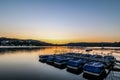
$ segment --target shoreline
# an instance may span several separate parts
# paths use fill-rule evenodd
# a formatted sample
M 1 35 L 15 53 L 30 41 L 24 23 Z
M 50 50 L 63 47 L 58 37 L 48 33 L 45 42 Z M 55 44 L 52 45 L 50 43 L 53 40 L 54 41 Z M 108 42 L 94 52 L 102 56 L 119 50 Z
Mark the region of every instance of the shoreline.
M 108 49 L 109 50 L 110 49 L 115 50 L 113 49 L 117 50 L 115 49 L 120 50 L 120 47 L 104 47 L 105 48 L 102 47 L 88 47 L 76 46 L 0 46 L 0 49 L 5 48 L 3 49 L 8 48 L 35 48 L 48 47 L 80 47 L 86 49 L 94 49 L 92 50 L 97 49 L 102 49 L 103 48 L 103 50 L 106 49 L 104 50 Z
M 0 46 L 0 50 L 2 48 L 38 48 L 43 46 Z

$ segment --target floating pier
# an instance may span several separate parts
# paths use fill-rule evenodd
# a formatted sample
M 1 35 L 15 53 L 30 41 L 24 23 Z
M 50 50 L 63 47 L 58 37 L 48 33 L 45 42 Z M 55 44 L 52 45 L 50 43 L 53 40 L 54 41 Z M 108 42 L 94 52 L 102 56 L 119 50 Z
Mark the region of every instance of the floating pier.
M 97 55 L 86 54 L 78 53 L 63 53 L 65 54 L 61 54 L 45 55 L 40 55 L 39 57 L 41 62 L 42 60 L 45 61 L 47 62 L 45 63 L 51 62 L 49 63 L 53 63 L 53 65 L 57 65 L 61 67 L 64 65 L 65 68 L 65 65 L 67 69 L 70 69 L 78 71 L 82 69 L 83 71 L 83 73 L 87 73 L 94 76 L 99 76 L 103 73 L 100 72 L 105 72 L 106 68 L 107 70 L 106 74 L 108 75 L 111 71 L 111 70 L 115 70 L 114 69 L 114 66 L 118 66 L 117 69 L 115 68 L 117 70 L 119 70 L 120 72 L 120 61 L 115 59 L 114 56 L 108 56 L 110 55 L 105 56 Z M 90 67 L 89 66 L 85 67 L 87 66 L 84 66 L 88 64 L 90 64 Z M 93 71 L 88 68 L 92 67 L 90 68 L 93 68 Z M 96 71 L 94 74 L 94 69 L 96 69 Z M 103 65 L 101 69 L 100 65 Z M 90 63 L 92 62 L 93 64 L 91 65 Z M 95 63 L 95 67 L 94 65 Z M 86 69 L 87 67 L 88 69 Z M 87 71 L 84 71 L 85 70 Z

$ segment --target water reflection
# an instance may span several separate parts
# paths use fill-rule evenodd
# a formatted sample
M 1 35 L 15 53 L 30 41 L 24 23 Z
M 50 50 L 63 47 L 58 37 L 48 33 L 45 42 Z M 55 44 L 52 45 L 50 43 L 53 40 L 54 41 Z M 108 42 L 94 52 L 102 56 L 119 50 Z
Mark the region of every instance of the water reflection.
M 82 69 L 76 71 L 71 69 L 66 69 L 66 71 L 77 75 L 81 74 L 83 72 Z
M 42 47 L 35 49 L 0 49 L 0 80 L 86 80 L 86 79 L 90 80 L 90 79 L 87 75 L 87 79 L 85 74 L 84 76 L 83 73 L 75 74 L 65 70 L 67 69 L 65 68 L 60 68 L 56 66 L 52 65 L 51 65 L 44 63 L 39 62 L 39 55 L 50 54 L 60 54 L 66 52 L 79 52 L 79 53 L 83 52 L 83 54 L 89 52 L 86 52 L 84 48 L 78 47 L 67 47 L 63 46 L 65 47 Z M 95 49 L 88 53 L 94 54 L 98 54 L 100 53 L 102 55 L 106 55 L 106 54 L 116 50 L 105 50 Z M 109 74 L 109 76 L 107 76 L 106 80 L 112 80 L 112 78 L 116 80 L 119 78 L 116 79 L 116 76 L 118 77 L 119 77 L 120 73 L 118 72 L 114 72 L 115 76 L 114 76 L 111 78 L 112 73 Z M 116 58 L 120 60 L 120 54 L 115 52 L 111 55 L 114 55 Z M 120 50 L 117 50 L 117 52 L 120 52 Z M 102 51 L 102 54 L 101 53 Z
M 83 76 L 85 79 L 92 80 L 102 80 L 106 78 L 107 76 L 107 74 L 105 72 L 104 74 L 98 77 L 97 76 L 93 76 L 88 74 L 83 74 Z
M 18 52 L 26 52 L 37 51 L 41 49 L 45 49 L 45 47 L 40 47 L 36 48 L 0 48 L 0 55 L 11 52 L 15 52 L 13 53 Z

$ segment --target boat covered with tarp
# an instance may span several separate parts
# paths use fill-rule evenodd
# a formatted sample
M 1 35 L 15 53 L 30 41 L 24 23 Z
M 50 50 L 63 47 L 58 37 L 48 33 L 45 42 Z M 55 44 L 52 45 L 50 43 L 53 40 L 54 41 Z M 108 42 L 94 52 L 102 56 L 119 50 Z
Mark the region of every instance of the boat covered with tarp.
M 39 57 L 39 61 L 46 62 L 44 61 L 48 61 L 47 60 L 50 55 L 40 55 Z
M 99 76 L 103 73 L 105 72 L 105 64 L 101 62 L 88 62 L 90 63 L 86 63 L 83 67 L 83 72 L 87 74 L 98 76 Z
M 69 60 L 67 63 L 67 68 L 70 69 L 77 70 L 82 68 L 83 66 L 87 61 L 88 60 L 82 59 L 72 59 L 74 60 Z
M 66 65 L 66 63 L 70 60 L 74 58 L 62 56 L 56 56 L 54 59 L 54 64 L 56 65 L 63 66 L 61 65 Z
M 48 55 L 47 62 L 48 63 L 54 63 L 55 56 L 53 55 L 49 56 Z
M 109 67 L 113 65 L 114 65 L 114 63 L 115 61 L 113 60 L 116 60 L 114 56 L 104 56 L 104 60 L 107 67 Z

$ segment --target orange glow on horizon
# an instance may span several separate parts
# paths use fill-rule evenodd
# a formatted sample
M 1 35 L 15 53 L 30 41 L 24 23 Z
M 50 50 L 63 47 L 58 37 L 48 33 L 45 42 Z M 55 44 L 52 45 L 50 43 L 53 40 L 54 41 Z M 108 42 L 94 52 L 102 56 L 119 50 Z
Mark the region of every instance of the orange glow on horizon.
M 71 43 L 84 42 L 120 42 L 120 41 L 116 41 L 111 39 L 101 39 L 97 38 L 97 39 L 92 38 L 90 39 L 76 39 L 62 40 L 56 40 L 48 39 L 46 40 L 42 39 L 44 40 L 40 39 L 43 41 L 50 43 L 56 44 L 60 44 Z
M 46 38 L 41 38 L 38 36 L 31 36 L 33 35 L 29 36 L 28 35 L 24 35 L 16 34 L 18 35 L 11 34 L 7 34 L 6 36 L 5 34 L 5 37 L 10 38 L 24 39 L 30 39 L 42 41 L 55 44 L 61 44 L 70 43 L 74 42 L 72 43 L 79 42 L 120 42 L 120 39 L 118 38 L 116 38 L 112 39 L 114 38 L 104 37 L 94 37 L 88 36 L 90 37 L 84 36 L 86 37 L 80 36 L 82 37 L 77 37 L 73 38 L 75 37 L 67 38 L 64 37 L 62 38 L 63 37 L 59 38 L 57 37 L 56 39 L 55 36 L 52 38 L 48 38 L 44 39 Z M 0 36 L 3 37 L 4 37 L 4 36 Z

